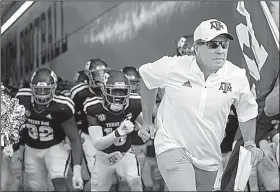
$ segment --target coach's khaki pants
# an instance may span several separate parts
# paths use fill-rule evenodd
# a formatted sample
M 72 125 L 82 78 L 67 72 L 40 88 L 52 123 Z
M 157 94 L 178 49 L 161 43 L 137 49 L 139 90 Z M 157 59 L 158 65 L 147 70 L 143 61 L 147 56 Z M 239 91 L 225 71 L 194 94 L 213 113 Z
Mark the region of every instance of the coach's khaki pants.
M 193 166 L 189 157 L 185 150 L 181 148 L 173 148 L 161 153 L 157 157 L 158 166 L 166 185 L 170 191 L 212 191 L 216 177 L 218 171 L 207 171 L 199 169 Z

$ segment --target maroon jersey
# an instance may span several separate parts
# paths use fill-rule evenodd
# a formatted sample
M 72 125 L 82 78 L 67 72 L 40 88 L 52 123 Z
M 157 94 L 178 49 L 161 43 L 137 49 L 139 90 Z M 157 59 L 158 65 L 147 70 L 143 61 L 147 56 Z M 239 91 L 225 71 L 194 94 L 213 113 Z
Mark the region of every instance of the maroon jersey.
M 101 89 L 99 88 L 94 89 L 93 92 L 89 89 L 89 85 L 86 83 L 81 83 L 76 85 L 71 89 L 70 93 L 70 97 L 73 101 L 75 104 L 75 113 L 74 117 L 77 124 L 78 129 L 87 134 L 88 134 L 88 123 L 87 118 L 84 111 L 83 110 L 83 104 L 87 98 L 92 98 L 96 96 L 101 96 Z
M 105 136 L 116 130 L 120 125 L 122 121 L 123 121 L 127 118 L 130 118 L 130 121 L 134 123 L 139 114 L 141 113 L 142 109 L 141 104 L 141 100 L 140 96 L 135 95 L 131 95 L 128 103 L 125 107 L 123 111 L 118 113 L 118 114 L 110 112 L 103 104 L 102 98 L 98 97 L 92 98 L 87 100 L 84 104 L 84 110 L 87 115 L 93 116 L 97 118 L 98 124 L 98 125 L 102 127 L 103 132 L 103 136 Z M 131 133 L 121 137 L 113 144 L 109 147 L 102 151 L 109 154 L 116 151 L 125 152 L 127 152 L 131 147 L 132 142 L 131 137 Z
M 65 133 L 61 125 L 64 122 L 70 119 L 74 114 L 74 104 L 72 100 L 66 97 L 62 96 L 54 96 L 53 100 L 49 104 L 43 112 L 39 113 L 34 109 L 32 102 L 32 94 L 31 89 L 27 88 L 22 88 L 24 89 L 20 89 L 16 96 L 17 99 L 19 99 L 19 103 L 25 107 L 26 111 L 25 115 L 27 119 L 26 118 L 25 126 L 28 130 L 28 134 L 26 134 L 25 143 L 29 146 L 33 148 L 39 149 L 43 149 L 48 148 L 61 142 L 65 139 Z

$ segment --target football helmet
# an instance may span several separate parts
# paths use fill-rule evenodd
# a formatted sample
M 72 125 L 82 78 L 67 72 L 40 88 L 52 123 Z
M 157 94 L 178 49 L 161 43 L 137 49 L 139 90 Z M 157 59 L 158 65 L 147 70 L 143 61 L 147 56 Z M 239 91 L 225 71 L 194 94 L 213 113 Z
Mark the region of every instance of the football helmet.
M 75 74 L 73 82 L 74 84 L 83 83 L 88 83 L 88 76 L 86 75 L 84 70 L 80 70 L 82 71 L 79 71 Z
M 110 109 L 111 111 L 116 112 L 122 111 L 129 101 L 130 91 L 130 83 L 128 79 L 125 74 L 121 71 L 115 70 L 111 70 L 106 73 L 105 73 L 102 81 L 101 88 L 103 95 L 103 100 L 106 108 Z
M 177 55 L 180 56 L 186 55 L 191 56 L 189 55 L 194 55 L 193 38 L 193 36 L 191 35 L 185 35 L 187 36 L 183 36 L 178 40 L 177 45 Z
M 45 105 L 49 104 L 52 100 L 54 95 L 55 95 L 55 91 L 57 87 L 57 77 L 55 73 L 51 70 L 44 68 L 40 68 L 34 72 L 31 78 L 30 87 L 31 88 L 34 102 L 40 105 Z
M 104 73 L 109 70 L 108 66 L 103 60 L 99 59 L 92 59 L 88 61 L 85 66 L 84 71 L 88 78 L 88 82 L 90 86 L 90 87 L 94 88 L 102 86 L 101 85 L 101 83 Z
M 140 75 L 138 71 L 135 67 L 124 67 L 122 70 L 125 74 L 130 82 L 131 92 L 132 93 L 139 93 L 140 88 L 139 83 L 140 79 Z

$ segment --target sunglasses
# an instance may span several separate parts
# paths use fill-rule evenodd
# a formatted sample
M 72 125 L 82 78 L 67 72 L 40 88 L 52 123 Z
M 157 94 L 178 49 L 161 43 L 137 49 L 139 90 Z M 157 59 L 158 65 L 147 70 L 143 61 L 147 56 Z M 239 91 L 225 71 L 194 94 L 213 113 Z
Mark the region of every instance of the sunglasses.
M 217 49 L 219 46 L 220 44 L 223 49 L 227 49 L 229 46 L 229 41 L 209 41 L 207 42 L 200 42 L 203 46 L 204 44 L 207 45 L 208 48 L 211 49 Z

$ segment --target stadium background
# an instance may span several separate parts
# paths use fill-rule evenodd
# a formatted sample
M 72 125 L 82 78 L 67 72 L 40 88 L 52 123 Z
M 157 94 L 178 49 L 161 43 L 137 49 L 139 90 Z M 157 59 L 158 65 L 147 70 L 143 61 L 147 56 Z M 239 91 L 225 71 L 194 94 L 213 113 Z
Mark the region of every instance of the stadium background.
M 208 18 L 218 18 L 227 24 L 230 32 L 237 38 L 232 42 L 229 52 L 228 59 L 237 65 L 247 69 L 250 82 L 254 93 L 256 86 L 258 95 L 266 91 L 279 70 L 279 50 L 276 44 L 266 18 L 259 2 L 245 2 L 244 7 L 249 13 L 250 18 L 246 22 L 246 17 L 238 12 L 242 7 L 242 2 L 195 2 L 191 1 L 141 2 L 106 2 L 37 2 L 32 5 L 2 36 L 1 50 L 2 56 L 2 78 L 11 78 L 14 84 L 19 84 L 21 78 L 28 78 L 35 69 L 42 66 L 51 68 L 60 76 L 71 81 L 76 71 L 81 70 L 88 59 L 98 57 L 103 59 L 113 68 L 119 69 L 125 66 L 137 66 L 157 59 L 165 55 L 176 55 L 175 42 L 180 36 L 186 34 L 192 34 L 197 24 Z M 254 33 L 249 33 L 248 22 L 251 22 Z M 244 34 L 239 38 L 237 34 Z
M 252 91 L 256 96 L 259 106 L 259 117 L 262 113 L 265 98 L 271 90 L 271 86 L 279 73 L 279 35 L 274 34 L 260 2 L 227 1 L 223 2 L 210 1 L 206 2 L 184 1 L 147 2 L 135 1 L 109 2 L 44 2 L 40 1 L 33 4 L 1 37 L 1 79 L 9 79 L 14 86 L 19 86 L 21 79 L 29 79 L 32 72 L 39 67 L 45 67 L 53 69 L 58 76 L 71 81 L 77 71 L 83 68 L 87 60 L 94 58 L 100 58 L 106 61 L 111 68 L 120 69 L 126 66 L 139 66 L 145 63 L 153 61 L 165 55 L 176 55 L 176 42 L 180 36 L 193 33 L 196 26 L 205 19 L 216 18 L 226 23 L 230 32 L 235 36 L 235 40 L 231 44 L 228 56 L 228 60 L 241 67 L 246 68 Z M 270 2 L 266 1 L 273 15 L 279 32 L 279 2 L 277 16 L 273 14 L 273 8 Z

